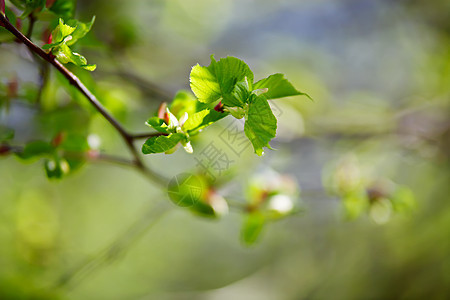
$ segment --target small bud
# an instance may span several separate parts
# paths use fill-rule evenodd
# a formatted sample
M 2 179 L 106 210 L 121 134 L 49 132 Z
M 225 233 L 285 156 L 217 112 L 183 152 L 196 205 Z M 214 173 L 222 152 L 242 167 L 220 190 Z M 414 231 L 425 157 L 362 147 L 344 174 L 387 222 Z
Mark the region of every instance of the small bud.
M 210 205 L 213 209 L 215 214 L 219 216 L 227 214 L 229 211 L 228 203 L 227 202 L 221 195 L 217 193 L 214 189 L 210 188 L 207 192 L 205 202 Z
M 87 158 L 93 160 L 95 160 L 99 158 L 100 156 L 100 151 L 92 149 L 91 149 L 87 151 Z
M 47 44 L 51 44 L 52 42 L 52 37 L 51 30 L 48 28 L 46 29 L 42 32 L 41 38 L 43 42 Z
M 159 107 L 158 112 L 157 114 L 158 118 L 163 119 L 165 119 L 167 105 L 166 102 L 162 102 Z
M 223 113 L 224 111 L 224 106 L 221 101 L 214 107 L 214 109 L 215 111 Z
M 46 0 L 46 8 L 48 8 L 52 7 L 56 0 Z
M 64 132 L 59 132 L 53 139 L 51 143 L 53 145 L 51 146 L 57 147 L 64 141 L 66 137 L 66 133 Z
M 14 98 L 16 98 L 18 94 L 18 80 L 16 76 L 14 76 L 9 82 L 7 88 L 7 96 L 9 99 Z
M 8 155 L 10 152 L 10 147 L 7 145 L 0 145 L 0 156 L 3 155 Z

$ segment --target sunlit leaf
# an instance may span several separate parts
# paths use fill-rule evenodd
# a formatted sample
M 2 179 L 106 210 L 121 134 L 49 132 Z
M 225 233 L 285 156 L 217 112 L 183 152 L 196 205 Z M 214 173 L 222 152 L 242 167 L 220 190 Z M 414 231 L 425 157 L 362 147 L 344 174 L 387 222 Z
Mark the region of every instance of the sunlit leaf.
M 191 131 L 197 129 L 202 125 L 205 118 L 210 112 L 210 110 L 206 109 L 189 116 L 188 118 L 184 124 L 183 123 L 182 129 L 186 132 Z
M 409 212 L 413 210 L 416 206 L 417 205 L 414 194 L 411 190 L 410 188 L 403 186 L 399 186 L 391 197 L 391 201 L 395 212 Z
M 192 174 L 184 173 L 176 176 L 170 181 L 168 189 L 168 193 L 170 200 L 178 206 L 185 207 L 192 207 L 203 200 L 207 191 L 207 185 L 205 180 L 203 177 Z M 202 211 L 206 213 L 207 209 L 208 208 L 202 207 Z M 197 207 L 200 209 L 200 206 Z
M 157 117 L 153 117 L 149 119 L 148 119 L 146 123 L 149 126 L 162 133 L 168 133 L 168 126 L 163 119 L 161 119 Z
M 184 134 L 176 133 L 174 133 L 167 136 L 163 136 L 153 137 L 150 138 L 144 143 L 142 147 L 142 151 L 144 154 L 159 153 L 165 152 L 173 148 L 185 137 Z
M 291 96 L 304 95 L 310 98 L 307 94 L 301 92 L 295 89 L 293 85 L 286 79 L 285 79 L 283 74 L 276 73 L 270 76 L 255 83 L 253 87 L 255 89 L 263 89 L 267 88 L 268 90 L 263 95 L 268 99 L 273 99 Z
M 255 243 L 258 239 L 266 223 L 266 218 L 262 213 L 256 212 L 252 212 L 247 215 L 242 226 L 241 233 L 241 237 L 243 242 L 247 245 L 251 245 Z
M 71 18 L 73 15 L 75 6 L 74 4 L 74 0 L 56 0 L 49 8 L 49 10 L 57 16 L 62 18 L 67 19 Z
M 50 154 L 54 152 L 54 148 L 50 143 L 43 141 L 32 141 L 34 142 L 30 142 L 24 147 L 23 152 L 16 155 L 23 159 L 28 159 L 41 156 Z
M 94 15 L 90 22 L 86 23 L 81 22 L 77 20 L 71 20 L 67 22 L 68 25 L 75 28 L 76 29 L 71 33 L 72 39 L 68 40 L 66 44 L 70 46 L 74 44 L 80 39 L 84 37 L 91 29 L 95 21 L 95 17 Z
M 190 75 L 191 89 L 200 101 L 206 103 L 211 103 L 223 97 L 228 97 L 233 91 L 237 83 L 245 80 L 246 77 L 251 86 L 253 82 L 253 74 L 249 67 L 241 60 L 234 57 L 228 57 L 220 59 L 218 62 L 211 55 L 211 62 L 210 66 L 204 67 L 197 65 L 193 67 Z
M 44 162 L 44 166 L 46 173 L 47 177 L 50 179 L 59 179 L 61 178 L 70 171 L 70 167 L 66 160 L 62 158 L 56 157 L 51 159 L 46 159 Z
M 256 154 L 260 156 L 263 155 L 263 147 L 267 147 L 270 148 L 269 141 L 275 137 L 276 133 L 277 125 L 277 121 L 271 110 L 270 106 L 264 96 L 257 96 L 253 95 L 249 105 L 248 114 L 246 118 L 244 129 L 246 135 L 251 142 L 254 148 Z

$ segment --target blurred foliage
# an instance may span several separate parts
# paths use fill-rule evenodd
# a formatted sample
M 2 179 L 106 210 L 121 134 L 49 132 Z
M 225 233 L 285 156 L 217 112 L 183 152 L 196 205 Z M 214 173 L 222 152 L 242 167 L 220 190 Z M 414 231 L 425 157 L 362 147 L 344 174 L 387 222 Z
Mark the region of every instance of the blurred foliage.
M 126 151 L 114 130 L 59 73 L 44 67 L 0 27 L 0 288 L 0 299 L 408 299 L 448 299 L 450 295 L 450 208 L 448 200 L 450 176 L 450 28 L 448 1 L 390 1 L 386 0 L 338 1 L 199 0 L 185 1 L 145 0 L 122 1 L 69 1 L 6 1 L 8 19 L 26 34 L 37 16 L 31 37 L 40 47 L 48 42 L 61 17 L 66 25 L 73 18 L 85 21 L 97 16 L 94 27 L 73 47 L 98 65 L 93 73 L 67 65 L 131 132 L 146 131 L 145 123 L 157 110 L 161 102 L 175 99 L 169 109 L 177 118 L 200 109 L 190 105 L 191 94 L 174 92 L 188 88 L 190 69 L 194 64 L 207 65 L 210 52 L 218 57 L 235 56 L 247 62 L 257 78 L 280 71 L 314 98 L 314 102 L 292 98 L 268 102 L 278 122 L 277 137 L 270 143 L 278 151 L 267 151 L 262 159 L 254 157 L 251 144 L 242 143 L 234 128 L 242 133 L 243 123 L 224 119 L 192 138 L 193 155 L 178 151 L 171 156 L 156 153 L 145 159 L 153 169 L 178 182 L 169 187 L 169 195 L 150 184 L 140 174 L 113 164 L 89 164 L 103 152 L 118 156 Z M 212 144 L 220 157 L 227 160 L 226 169 L 215 164 L 201 167 Z M 61 181 L 47 181 L 44 171 L 52 178 L 68 175 Z M 194 185 L 199 191 L 186 199 L 182 188 L 191 193 Z M 250 248 L 242 247 L 239 235 L 244 243 L 260 242 Z M 159 220 L 159 210 L 169 212 Z

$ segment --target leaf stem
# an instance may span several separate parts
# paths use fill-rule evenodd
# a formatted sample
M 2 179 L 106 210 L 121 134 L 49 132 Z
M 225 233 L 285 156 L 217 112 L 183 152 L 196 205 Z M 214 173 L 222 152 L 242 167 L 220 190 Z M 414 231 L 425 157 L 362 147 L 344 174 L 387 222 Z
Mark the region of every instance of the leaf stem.
M 34 25 L 36 20 L 36 18 L 32 12 L 28 17 L 29 21 L 28 29 L 26 35 L 26 37 L 30 39 L 32 35 L 34 29 Z
M 166 136 L 169 135 L 165 133 L 161 133 L 157 132 L 158 133 L 143 133 L 135 134 L 132 136 L 134 140 L 141 139 L 145 139 L 153 137 L 164 136 L 162 135 Z

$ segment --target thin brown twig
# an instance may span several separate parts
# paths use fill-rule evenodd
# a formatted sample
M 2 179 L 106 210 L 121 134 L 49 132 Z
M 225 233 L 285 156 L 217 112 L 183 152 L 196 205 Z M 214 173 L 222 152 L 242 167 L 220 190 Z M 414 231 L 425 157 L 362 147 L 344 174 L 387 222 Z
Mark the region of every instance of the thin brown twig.
M 35 44 L 14 26 L 9 21 L 3 13 L 0 13 L 0 24 L 14 35 L 18 40 L 24 44 L 34 53 L 39 56 L 59 71 L 69 82 L 73 86 L 78 89 L 95 108 L 116 130 L 120 135 L 127 146 L 133 157 L 133 163 L 139 171 L 158 184 L 165 186 L 168 181 L 160 175 L 151 170 L 145 166 L 136 148 L 133 143 L 135 139 L 134 135 L 130 133 L 106 110 L 96 97 L 83 83 L 79 78 L 70 71 L 51 54 L 46 52 Z

